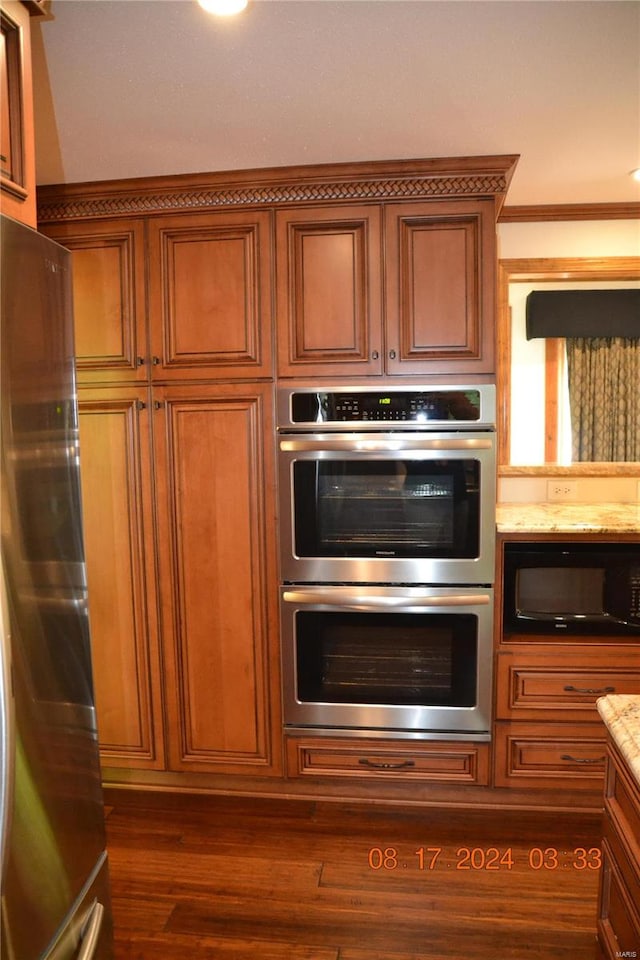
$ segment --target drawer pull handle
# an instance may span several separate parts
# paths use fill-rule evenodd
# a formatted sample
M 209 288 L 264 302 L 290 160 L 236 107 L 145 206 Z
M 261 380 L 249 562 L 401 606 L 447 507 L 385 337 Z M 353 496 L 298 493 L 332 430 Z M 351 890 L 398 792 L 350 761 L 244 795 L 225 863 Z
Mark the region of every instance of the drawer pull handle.
M 606 758 L 604 755 L 598 758 L 580 758 L 574 757 L 570 755 L 561 755 L 562 760 L 580 764 L 596 764 L 604 762 Z
M 373 761 L 367 758 L 360 758 L 358 762 L 362 765 L 375 769 L 382 770 L 396 770 L 414 767 L 416 763 L 412 760 L 407 760 L 396 762 Z
M 611 686 L 607 686 L 599 689 L 591 688 L 578 688 L 572 685 L 566 685 L 563 689 L 567 692 L 575 692 L 579 694 L 589 694 L 593 695 L 598 694 L 607 694 L 615 692 L 615 687 Z

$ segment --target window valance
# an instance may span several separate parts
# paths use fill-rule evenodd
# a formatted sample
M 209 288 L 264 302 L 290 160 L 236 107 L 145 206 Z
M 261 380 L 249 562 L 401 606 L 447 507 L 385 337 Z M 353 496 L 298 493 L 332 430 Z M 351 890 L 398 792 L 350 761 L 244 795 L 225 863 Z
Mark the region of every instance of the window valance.
M 533 291 L 526 298 L 526 339 L 540 338 L 605 337 L 640 338 L 640 289 Z

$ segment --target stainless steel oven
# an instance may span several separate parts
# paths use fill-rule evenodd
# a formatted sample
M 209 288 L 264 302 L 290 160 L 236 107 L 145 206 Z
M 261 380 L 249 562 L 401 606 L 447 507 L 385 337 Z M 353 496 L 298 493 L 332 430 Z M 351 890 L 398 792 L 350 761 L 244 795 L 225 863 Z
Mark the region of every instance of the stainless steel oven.
M 492 584 L 494 575 L 496 461 L 495 448 L 495 391 L 492 384 L 469 387 L 391 387 L 376 391 L 366 387 L 280 390 L 279 398 L 279 460 L 281 576 L 284 583 L 319 583 Z
M 308 585 L 282 587 L 281 594 L 285 725 L 289 730 L 320 734 L 341 731 L 355 735 L 453 739 L 457 738 L 489 740 L 491 720 L 491 671 L 493 592 L 491 588 L 449 588 Z
M 289 731 L 423 738 L 489 738 L 491 719 L 491 668 L 495 534 L 495 394 L 493 385 L 423 387 L 402 385 L 373 390 L 369 387 L 283 389 L 279 395 L 279 467 L 282 643 L 285 725 Z

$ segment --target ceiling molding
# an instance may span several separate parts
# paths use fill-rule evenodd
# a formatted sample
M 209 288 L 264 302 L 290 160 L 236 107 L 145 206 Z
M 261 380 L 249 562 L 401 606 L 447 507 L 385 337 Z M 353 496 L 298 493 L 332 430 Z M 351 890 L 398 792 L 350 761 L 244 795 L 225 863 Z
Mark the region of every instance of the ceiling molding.
M 504 206 L 499 216 L 499 223 L 516 222 L 543 221 L 594 220 L 640 219 L 640 202 L 618 203 L 572 204 Z

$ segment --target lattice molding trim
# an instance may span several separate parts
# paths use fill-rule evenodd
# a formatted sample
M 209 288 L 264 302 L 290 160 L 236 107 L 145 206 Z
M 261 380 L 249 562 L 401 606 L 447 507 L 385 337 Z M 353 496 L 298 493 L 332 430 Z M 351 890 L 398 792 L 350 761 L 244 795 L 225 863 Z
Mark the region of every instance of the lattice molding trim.
M 127 215 L 153 214 L 169 211 L 195 211 L 212 209 L 218 207 L 269 206 L 320 201 L 383 200 L 492 196 L 505 194 L 508 184 L 503 174 L 464 175 L 404 178 L 358 181 L 229 186 L 176 189 L 139 194 L 127 193 L 99 196 L 60 198 L 41 202 L 38 207 L 38 221 L 43 222 Z

